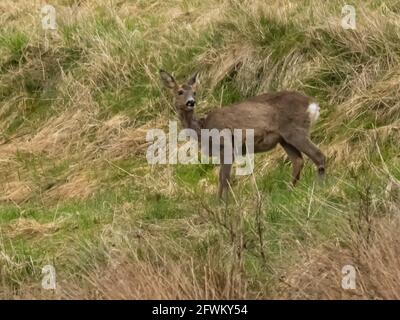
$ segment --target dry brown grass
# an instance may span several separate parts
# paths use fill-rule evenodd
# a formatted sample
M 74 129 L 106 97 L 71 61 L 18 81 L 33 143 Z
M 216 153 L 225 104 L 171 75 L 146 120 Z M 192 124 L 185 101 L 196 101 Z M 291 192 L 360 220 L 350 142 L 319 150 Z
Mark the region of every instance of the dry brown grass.
M 276 297 L 286 299 L 400 299 L 400 236 L 398 231 L 400 226 L 399 207 L 391 216 L 383 218 L 373 218 L 361 228 L 354 226 L 355 230 L 348 228 L 347 233 L 348 240 L 345 244 L 340 241 L 304 252 L 304 258 L 302 263 L 295 266 L 287 274 Z M 343 289 L 341 285 L 343 276 L 342 269 L 345 265 L 352 265 L 356 270 L 356 289 Z
M 33 219 L 20 218 L 15 220 L 4 228 L 5 236 L 10 238 L 14 238 L 22 236 L 24 237 L 28 237 L 45 236 L 55 232 L 61 227 L 62 222 L 61 220 L 48 223 L 44 223 L 42 224 Z
M 63 298 L 74 299 L 195 299 L 242 299 L 249 298 L 246 287 L 246 282 L 233 272 L 231 273 L 227 270 L 216 270 L 205 262 L 199 276 L 196 270 L 199 266 L 194 266 L 199 261 L 167 261 L 170 259 L 163 257 L 156 263 L 149 261 L 132 261 L 132 258 L 125 260 L 118 259 L 114 266 L 97 270 L 92 270 L 85 280 L 84 285 L 65 286 L 61 289 Z

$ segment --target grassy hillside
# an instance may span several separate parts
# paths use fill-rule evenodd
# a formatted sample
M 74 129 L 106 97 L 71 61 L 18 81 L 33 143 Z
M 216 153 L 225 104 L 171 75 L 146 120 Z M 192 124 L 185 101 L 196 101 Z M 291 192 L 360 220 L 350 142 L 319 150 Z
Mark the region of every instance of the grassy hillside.
M 340 24 L 343 1 L 302 1 L 126 0 L 51 0 L 57 12 L 57 30 L 42 30 L 40 16 L 41 1 L 3 0 L 0 4 L 0 263 L 0 298 L 396 298 L 400 298 L 400 237 L 398 233 L 400 206 L 400 6 L 398 1 L 353 1 L 357 14 L 357 30 L 344 30 Z M 167 129 L 168 121 L 176 118 L 171 98 L 159 82 L 159 68 L 171 71 L 181 82 L 195 71 L 201 71 L 197 111 L 201 114 L 263 92 L 290 89 L 315 97 L 321 106 L 321 117 L 312 132 L 312 138 L 328 157 L 327 179 L 323 187 L 315 184 L 315 169 L 308 159 L 298 188 L 290 189 L 290 165 L 281 149 L 256 156 L 254 175 L 235 178 L 229 205 L 216 202 L 218 168 L 211 165 L 147 165 L 145 132 L 151 128 Z M 52 264 L 57 270 L 57 291 L 41 289 L 42 266 Z M 352 264 L 357 270 L 357 290 L 341 289 L 342 266 Z

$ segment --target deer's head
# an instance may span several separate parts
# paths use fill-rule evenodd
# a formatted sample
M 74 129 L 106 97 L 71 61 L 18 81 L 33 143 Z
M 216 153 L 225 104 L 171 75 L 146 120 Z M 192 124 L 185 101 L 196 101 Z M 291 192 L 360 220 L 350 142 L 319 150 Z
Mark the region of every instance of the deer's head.
M 179 85 L 175 80 L 172 75 L 163 70 L 160 70 L 160 75 L 161 79 L 165 86 L 171 90 L 174 96 L 175 100 L 175 104 L 178 109 L 177 112 L 193 111 L 196 104 L 196 91 L 197 79 L 198 73 L 195 73 L 188 81 L 183 84 Z

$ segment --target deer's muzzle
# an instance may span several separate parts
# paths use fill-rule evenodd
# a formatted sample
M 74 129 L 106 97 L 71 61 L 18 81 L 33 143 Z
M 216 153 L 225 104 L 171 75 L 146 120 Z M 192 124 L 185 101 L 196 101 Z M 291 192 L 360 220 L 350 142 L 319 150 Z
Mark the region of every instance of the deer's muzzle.
M 187 100 L 186 105 L 186 106 L 190 107 L 194 107 L 196 103 L 194 99 L 189 99 L 191 100 Z

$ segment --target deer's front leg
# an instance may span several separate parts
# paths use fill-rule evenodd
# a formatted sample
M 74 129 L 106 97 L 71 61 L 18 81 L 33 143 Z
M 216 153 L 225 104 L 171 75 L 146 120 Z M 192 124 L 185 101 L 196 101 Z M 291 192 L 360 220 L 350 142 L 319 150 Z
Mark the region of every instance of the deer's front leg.
M 230 175 L 232 164 L 221 164 L 220 168 L 219 177 L 219 188 L 218 195 L 219 199 L 223 199 L 226 200 L 229 185 Z

